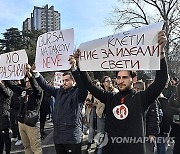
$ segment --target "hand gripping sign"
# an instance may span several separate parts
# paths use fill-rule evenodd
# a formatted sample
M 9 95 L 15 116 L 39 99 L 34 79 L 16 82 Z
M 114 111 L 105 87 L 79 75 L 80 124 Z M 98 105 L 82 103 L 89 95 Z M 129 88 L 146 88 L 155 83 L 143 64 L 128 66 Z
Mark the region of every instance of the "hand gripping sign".
M 54 77 L 53 86 L 57 88 L 58 88 L 63 85 L 63 73 L 61 72 L 56 72 L 54 73 Z

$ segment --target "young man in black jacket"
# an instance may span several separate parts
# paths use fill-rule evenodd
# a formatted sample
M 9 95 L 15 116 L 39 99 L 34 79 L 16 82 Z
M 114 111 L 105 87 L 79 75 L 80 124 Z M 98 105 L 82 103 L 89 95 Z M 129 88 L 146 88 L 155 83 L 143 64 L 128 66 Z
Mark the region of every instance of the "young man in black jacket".
M 55 105 L 53 113 L 54 131 L 53 138 L 55 146 L 56 152 L 58 154 L 65 154 L 69 153 L 74 154 L 80 154 L 81 152 L 82 129 L 82 114 L 81 116 L 82 107 L 87 95 L 87 91 L 83 84 L 81 80 L 80 75 L 78 70 L 70 72 L 65 72 L 63 75 L 63 86 L 59 88 L 55 88 L 55 87 L 49 85 L 39 73 L 35 74 L 38 83 L 44 91 L 55 98 Z
M 144 145 L 145 141 L 143 141 L 145 135 L 144 132 L 144 120 L 143 116 L 145 111 L 150 104 L 154 102 L 164 88 L 167 80 L 167 68 L 165 59 L 165 55 L 163 49 L 167 40 L 163 31 L 161 31 L 158 36 L 158 42 L 160 46 L 160 53 L 161 63 L 160 70 L 156 72 L 156 77 L 154 83 L 148 88 L 144 91 L 136 93 L 132 90 L 133 86 L 133 71 L 119 71 L 117 74 L 117 84 L 120 91 L 116 94 L 104 91 L 93 85 L 89 77 L 86 72 L 80 72 L 81 77 L 87 89 L 91 93 L 98 99 L 106 105 L 106 115 L 105 130 L 108 136 L 108 143 L 103 149 L 103 154 L 135 154 L 133 153 L 140 154 L 144 154 L 145 150 Z M 104 143 L 106 142 L 107 138 L 105 137 Z
M 28 77 L 28 79 L 26 81 L 26 87 L 22 87 L 15 84 L 13 83 L 15 82 L 7 81 L 5 82 L 8 87 L 15 93 L 16 93 L 21 96 L 22 96 L 22 101 L 20 109 L 18 116 L 18 123 L 20 135 L 25 149 L 25 154 L 33 153 L 36 154 L 42 154 L 42 149 L 41 144 L 39 126 L 38 128 L 37 124 L 33 125 L 33 126 L 26 123 L 24 118 L 26 113 L 26 111 L 30 110 L 31 111 L 39 111 L 43 96 L 43 92 L 42 90 L 37 83 L 35 78 L 34 78 L 30 72 L 30 69 L 28 65 L 26 74 Z M 37 119 L 36 123 L 38 121 Z
M 5 148 L 6 154 L 10 154 L 11 148 L 11 141 L 9 135 L 10 122 L 9 120 L 10 112 L 9 114 L 10 104 L 11 98 L 13 94 L 11 90 L 4 85 L 3 81 L 0 80 L 0 153 L 2 154 L 3 152 L 4 146 L 5 144 Z

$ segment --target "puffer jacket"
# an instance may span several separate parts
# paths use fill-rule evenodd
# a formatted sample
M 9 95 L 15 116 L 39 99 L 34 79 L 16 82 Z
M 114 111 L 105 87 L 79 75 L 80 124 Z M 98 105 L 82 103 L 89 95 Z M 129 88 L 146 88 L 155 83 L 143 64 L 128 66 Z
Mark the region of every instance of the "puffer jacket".
M 10 108 L 14 110 L 19 110 L 21 105 L 21 98 L 18 94 L 14 93 L 11 99 Z

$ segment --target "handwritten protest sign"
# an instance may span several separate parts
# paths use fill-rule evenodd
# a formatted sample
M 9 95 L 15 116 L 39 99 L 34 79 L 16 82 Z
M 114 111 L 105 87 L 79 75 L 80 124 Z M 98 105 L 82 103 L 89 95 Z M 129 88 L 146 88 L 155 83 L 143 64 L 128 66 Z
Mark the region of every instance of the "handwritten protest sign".
M 63 73 L 61 72 L 55 72 L 54 76 L 54 80 L 53 84 L 54 82 L 54 87 L 58 88 L 63 85 Z
M 40 72 L 52 71 L 61 70 L 66 70 L 70 68 L 69 61 L 68 63 L 69 55 L 71 55 L 73 53 L 74 43 L 74 33 L 73 29 L 68 29 L 66 30 L 60 30 L 56 31 L 48 32 L 38 37 L 37 45 L 36 50 L 36 59 L 35 57 L 36 70 Z
M 24 78 L 24 77 L 26 73 L 26 65 L 28 62 L 28 58 L 25 50 L 18 50 L 20 51 L 16 51 L 3 54 L 0 55 L 0 80 L 18 80 Z
M 103 71 L 110 70 L 108 71 L 117 70 L 152 70 L 156 70 L 160 69 L 160 63 L 159 52 L 160 48 L 157 41 L 158 32 L 162 29 L 163 22 L 151 25 L 142 27 L 134 30 L 128 31 L 121 33 L 98 39 L 91 41 L 83 43 L 79 46 L 80 52 L 81 50 L 80 57 L 80 69 L 83 71 Z

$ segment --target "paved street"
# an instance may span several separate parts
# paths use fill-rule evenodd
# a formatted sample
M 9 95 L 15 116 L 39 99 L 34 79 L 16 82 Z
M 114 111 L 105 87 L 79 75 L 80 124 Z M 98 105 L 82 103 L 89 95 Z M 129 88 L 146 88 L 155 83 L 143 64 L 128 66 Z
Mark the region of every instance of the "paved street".
M 43 154 L 56 154 L 55 151 L 54 145 L 53 142 L 53 137 L 52 139 L 53 133 L 53 126 L 52 122 L 47 122 L 46 124 L 45 131 L 48 135 L 47 136 L 43 141 L 42 139 L 43 150 Z M 16 146 L 15 147 L 14 142 L 12 142 L 12 147 L 11 154 L 24 154 L 23 148 L 22 144 L 21 146 Z M 84 139 L 82 149 L 82 154 L 86 154 L 85 152 L 87 140 L 87 136 L 85 136 Z M 92 147 L 92 152 L 88 154 L 93 154 L 93 145 Z
M 56 154 L 55 151 L 55 150 L 52 137 L 53 133 L 53 126 L 52 122 L 48 122 L 46 123 L 45 132 L 48 134 L 46 138 L 42 141 L 43 149 L 43 154 Z M 24 146 L 15 146 L 13 141 L 12 146 L 11 154 L 24 154 L 23 147 Z M 82 150 L 82 154 L 87 154 L 85 151 L 86 147 L 87 147 L 86 142 L 87 144 L 87 136 L 84 136 L 83 141 Z M 168 153 L 166 154 L 172 154 L 172 148 L 171 146 L 168 150 Z M 92 145 L 92 150 L 89 154 L 93 154 L 94 149 L 94 145 Z

